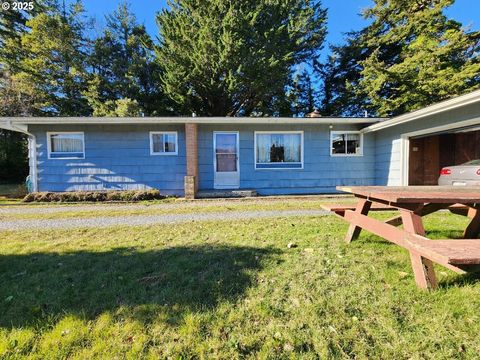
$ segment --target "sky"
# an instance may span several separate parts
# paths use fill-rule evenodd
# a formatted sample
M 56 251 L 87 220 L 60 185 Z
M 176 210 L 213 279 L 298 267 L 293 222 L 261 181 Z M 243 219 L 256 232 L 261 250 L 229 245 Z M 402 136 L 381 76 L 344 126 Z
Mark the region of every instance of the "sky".
M 343 40 L 343 33 L 362 28 L 368 23 L 359 15 L 363 9 L 368 7 L 374 2 L 371 0 L 323 0 L 322 3 L 324 7 L 328 8 L 328 34 L 325 45 L 332 44 L 340 44 Z M 144 24 L 147 30 L 151 36 L 155 37 L 158 32 L 155 20 L 155 14 L 162 9 L 166 7 L 166 0 L 129 0 L 132 10 L 136 15 L 139 22 Z M 447 15 L 452 18 L 460 22 L 465 26 L 471 26 L 471 30 L 480 30 L 480 0 L 456 0 L 455 4 L 447 10 Z M 98 21 L 97 29 L 99 32 L 104 23 L 104 15 L 110 13 L 117 7 L 120 0 L 83 0 L 88 15 L 96 17 Z

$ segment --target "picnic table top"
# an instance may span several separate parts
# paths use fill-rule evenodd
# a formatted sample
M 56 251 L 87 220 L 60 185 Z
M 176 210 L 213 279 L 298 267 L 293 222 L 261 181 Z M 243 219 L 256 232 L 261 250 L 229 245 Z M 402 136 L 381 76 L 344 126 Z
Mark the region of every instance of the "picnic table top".
M 359 197 L 381 200 L 393 203 L 447 203 L 456 204 L 454 203 L 469 204 L 480 203 L 480 186 L 351 186 L 337 186 L 338 190 L 351 193 Z

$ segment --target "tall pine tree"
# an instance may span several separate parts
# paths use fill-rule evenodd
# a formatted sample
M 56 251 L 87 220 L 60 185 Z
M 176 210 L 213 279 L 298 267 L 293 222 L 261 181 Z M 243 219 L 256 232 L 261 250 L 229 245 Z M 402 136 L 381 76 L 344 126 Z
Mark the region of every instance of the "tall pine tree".
M 0 129 L 0 183 L 5 182 L 22 182 L 28 174 L 27 143 L 26 135 L 4 129 Z M 20 92 L 17 83 L 13 80 L 8 71 L 1 73 L 0 84 L 0 116 L 18 116 L 29 115 L 32 104 L 32 100 Z
M 21 41 L 22 36 L 29 31 L 29 29 L 26 22 L 34 16 L 46 10 L 49 5 L 51 0 L 37 0 L 32 10 L 13 10 L 13 6 L 10 4 L 10 10 L 6 10 L 0 11 L 0 71 L 11 74 L 19 70 L 19 65 L 22 58 L 25 54 L 25 52 L 22 48 Z M 2 1 L 12 4 L 15 0 L 10 0 L 6 1 Z
M 161 90 L 160 77 L 161 68 L 154 60 L 152 39 L 147 33 L 144 26 L 138 24 L 136 18 L 129 8 L 127 2 L 122 2 L 114 12 L 106 17 L 106 27 L 102 35 L 94 41 L 92 53 L 89 61 L 93 73 L 89 81 L 88 90 L 84 93 L 93 109 L 94 115 L 99 116 L 138 116 L 141 112 L 148 116 L 168 113 L 166 102 Z
M 35 99 L 34 114 L 41 115 L 81 116 L 90 114 L 89 106 L 82 95 L 85 85 L 86 64 L 85 59 L 87 45 L 84 36 L 85 22 L 83 16 L 84 11 L 81 2 L 78 1 L 68 6 L 62 5 L 56 2 L 45 11 L 35 16 L 26 23 L 31 30 L 22 36 L 21 43 L 25 56 L 20 63 L 20 71 L 14 75 L 15 80 L 20 84 L 22 92 L 31 96 Z
M 21 39 L 29 30 L 27 22 L 31 17 L 45 10 L 48 1 L 38 0 L 32 10 L 25 11 L 21 10 L 4 10 L 0 12 L 0 116 L 23 116 L 31 114 L 34 103 L 33 98 L 21 91 L 19 82 L 13 76 L 20 71 L 20 65 L 26 55 L 21 45 Z M 0 128 L 0 182 L 22 182 L 28 174 L 27 143 L 26 135 Z M 12 0 L 7 1 L 12 4 Z
M 292 115 L 296 117 L 303 117 L 307 114 L 315 110 L 315 92 L 312 81 L 311 76 L 306 69 L 295 75 L 291 88 L 289 92 L 289 98 L 291 103 L 292 111 Z
M 363 68 L 357 92 L 365 94 L 371 101 L 371 107 L 381 116 L 394 115 L 414 110 L 449 97 L 480 87 L 480 32 L 466 32 L 458 22 L 448 19 L 444 13 L 445 8 L 451 5 L 455 0 L 418 0 L 414 2 L 402 0 L 375 0 L 375 6 L 365 12 L 365 17 L 373 21 L 361 42 L 368 47 L 373 47 L 374 51 L 361 64 Z M 382 58 L 382 51 L 393 44 L 401 51 L 388 58 Z
M 319 108 L 321 113 L 326 116 L 363 116 L 365 110 L 369 104 L 368 98 L 363 94 L 358 94 L 355 90 L 361 78 L 361 73 L 362 69 L 361 62 L 366 59 L 373 49 L 360 44 L 361 33 L 352 32 L 348 34 L 349 38 L 347 44 L 342 46 L 330 46 L 330 54 L 324 63 L 317 61 L 314 62 L 314 72 L 321 81 L 319 92 L 320 96 L 320 103 Z
M 324 82 L 324 92 L 323 106 L 328 114 L 343 115 L 361 115 L 365 109 L 374 114 L 385 116 L 396 115 L 417 109 L 456 95 L 476 89 L 480 86 L 480 32 L 469 32 L 462 28 L 461 24 L 446 17 L 444 11 L 454 0 L 375 0 L 374 6 L 364 12 L 364 17 L 370 21 L 370 25 L 358 32 L 348 33 L 347 45 L 335 47 L 328 62 L 320 67 Z
M 176 102 L 184 114 L 195 113 L 208 116 L 223 116 L 274 115 L 280 113 L 276 105 L 284 103 L 284 95 L 295 65 L 310 61 L 317 57 L 324 41 L 326 12 L 321 6 L 320 1 L 298 0 L 273 1 L 261 0 L 171 0 L 170 9 L 162 11 L 157 18 L 159 26 L 161 44 L 157 49 L 158 63 L 165 69 L 162 78 L 166 94 Z

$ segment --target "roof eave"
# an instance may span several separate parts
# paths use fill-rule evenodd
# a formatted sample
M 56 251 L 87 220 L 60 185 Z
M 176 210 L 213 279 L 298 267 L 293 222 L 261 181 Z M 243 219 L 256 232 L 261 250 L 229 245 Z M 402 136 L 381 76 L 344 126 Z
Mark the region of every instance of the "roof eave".
M 345 118 L 333 117 L 311 118 L 290 118 L 260 117 L 252 118 L 218 117 L 131 117 L 127 118 L 111 117 L 12 117 L 10 118 L 0 118 L 0 127 L 2 121 L 6 123 L 27 125 L 40 124 L 75 124 L 79 125 L 98 124 L 122 124 L 126 125 L 143 124 L 183 124 L 187 123 L 210 124 L 263 124 L 300 124 L 304 125 L 309 124 L 372 124 L 386 119 L 378 118 Z
M 472 104 L 480 101 L 480 90 L 478 90 L 467 94 L 452 98 L 424 108 L 405 114 L 397 116 L 383 122 L 373 124 L 363 129 L 362 132 L 366 133 L 380 130 L 395 126 L 426 117 Z

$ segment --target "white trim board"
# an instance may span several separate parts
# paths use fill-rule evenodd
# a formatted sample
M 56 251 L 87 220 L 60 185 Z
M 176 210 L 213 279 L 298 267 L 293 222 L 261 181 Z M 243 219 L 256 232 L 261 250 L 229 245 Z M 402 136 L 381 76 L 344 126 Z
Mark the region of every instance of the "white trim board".
M 470 93 L 452 98 L 426 107 L 409 113 L 397 116 L 385 121 L 374 124 L 362 129 L 362 132 L 366 133 L 383 129 L 405 123 L 440 113 L 480 102 L 480 90 L 477 90 Z

